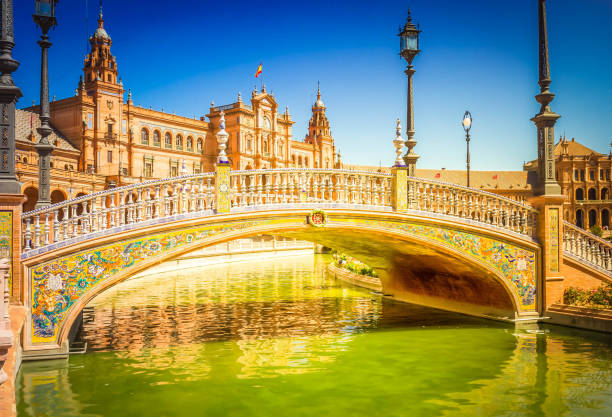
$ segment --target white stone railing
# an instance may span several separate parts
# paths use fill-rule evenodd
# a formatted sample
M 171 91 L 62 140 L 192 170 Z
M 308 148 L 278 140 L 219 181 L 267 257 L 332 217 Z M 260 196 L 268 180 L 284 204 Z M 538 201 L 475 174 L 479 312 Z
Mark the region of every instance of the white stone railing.
M 151 181 L 111 189 L 55 204 L 23 214 L 23 250 L 28 251 L 86 235 L 114 228 L 187 213 L 203 213 L 228 212 L 226 206 L 217 207 L 216 195 L 229 196 L 229 210 L 235 211 L 251 207 L 325 203 L 390 211 L 406 207 L 412 211 L 448 216 L 492 226 L 530 237 L 534 237 L 536 211 L 532 207 L 498 195 L 451 184 L 409 177 L 406 183 L 397 185 L 398 189 L 394 189 L 394 174 L 332 169 L 308 169 L 286 168 L 278 169 L 233 171 L 220 177 L 223 184 L 218 183 L 216 173 L 205 173 Z
M 563 246 L 564 254 L 576 259 L 590 266 L 606 272 L 612 275 L 612 244 L 609 242 L 596 236 L 591 233 L 564 220 L 563 225 Z
M 152 180 L 137 184 L 110 189 L 89 195 L 54 204 L 22 214 L 23 228 L 23 249 L 30 250 L 94 232 L 105 230 L 118 226 L 185 213 L 198 212 L 215 208 L 215 173 L 205 173 L 160 180 Z
M 462 186 L 431 180 L 409 177 L 407 194 L 408 200 L 408 209 L 442 214 L 491 225 L 535 238 L 537 210 L 531 206 L 499 195 Z
M 231 201 L 232 207 L 242 207 L 260 205 L 270 205 L 292 203 L 331 203 L 376 206 L 391 206 L 391 182 L 392 178 L 390 174 L 363 172 L 333 169 L 297 169 L 290 168 L 286 169 L 251 170 L 235 171 L 230 172 L 231 184 Z

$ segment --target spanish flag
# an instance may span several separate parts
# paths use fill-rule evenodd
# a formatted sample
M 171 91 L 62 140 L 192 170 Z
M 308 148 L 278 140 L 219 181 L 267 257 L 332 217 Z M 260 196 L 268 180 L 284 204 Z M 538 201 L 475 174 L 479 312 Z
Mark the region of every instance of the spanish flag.
M 262 63 L 260 63 L 257 69 L 255 74 L 255 78 L 259 78 L 258 77 L 262 72 Z

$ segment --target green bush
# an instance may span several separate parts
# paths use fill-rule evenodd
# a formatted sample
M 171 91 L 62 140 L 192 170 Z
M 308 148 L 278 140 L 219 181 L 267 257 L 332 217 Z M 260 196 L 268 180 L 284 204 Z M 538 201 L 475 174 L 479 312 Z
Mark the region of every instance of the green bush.
M 345 254 L 336 255 L 336 262 L 335 262 L 337 266 L 348 270 L 356 274 L 374 277 L 377 277 L 377 275 L 373 269 L 369 266 Z
M 594 308 L 607 309 L 612 309 L 612 284 L 605 284 L 598 288 L 593 290 L 585 290 L 578 288 L 570 287 L 565 290 L 563 298 L 564 304 Z
M 601 227 L 597 225 L 593 225 L 589 230 L 591 233 L 599 237 L 602 237 L 603 233 L 603 231 Z

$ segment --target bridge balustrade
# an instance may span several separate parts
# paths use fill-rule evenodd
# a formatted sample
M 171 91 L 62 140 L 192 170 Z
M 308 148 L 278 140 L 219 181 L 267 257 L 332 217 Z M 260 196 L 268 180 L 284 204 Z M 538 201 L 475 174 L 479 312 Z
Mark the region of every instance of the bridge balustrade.
M 399 191 L 393 189 L 394 174 L 332 169 L 284 169 L 230 171 L 228 183 L 218 184 L 217 173 L 205 173 L 151 181 L 111 189 L 55 204 L 23 214 L 23 249 L 27 251 L 70 239 L 127 225 L 141 223 L 145 228 L 148 221 L 189 213 L 216 214 L 216 198 L 221 189 L 228 195 L 231 209 L 236 210 L 249 207 L 323 203 L 364 207 L 370 210 L 396 210 L 394 199 L 407 199 L 407 208 L 411 211 L 458 218 L 511 231 L 534 238 L 537 212 L 533 207 L 495 194 L 437 181 L 410 177 L 404 185 L 398 185 Z
M 391 174 L 363 172 L 344 170 L 316 169 L 272 169 L 268 170 L 248 170 L 231 172 L 231 207 L 239 207 L 307 202 L 316 203 L 329 203 L 391 207 Z
M 588 265 L 612 274 L 612 245 L 611 243 L 592 234 L 564 220 L 563 225 L 563 244 L 564 254 L 577 259 Z
M 22 214 L 23 228 L 23 249 L 29 250 L 88 234 L 109 229 L 114 227 L 143 222 L 173 215 L 211 210 L 215 208 L 215 173 L 206 173 L 160 180 L 153 180 L 138 184 L 115 188 L 51 205 Z
M 530 206 L 499 195 L 462 186 L 431 180 L 427 180 L 414 177 L 408 177 L 408 209 L 422 211 L 456 217 L 477 222 L 484 223 L 525 235 L 535 238 L 537 210 Z

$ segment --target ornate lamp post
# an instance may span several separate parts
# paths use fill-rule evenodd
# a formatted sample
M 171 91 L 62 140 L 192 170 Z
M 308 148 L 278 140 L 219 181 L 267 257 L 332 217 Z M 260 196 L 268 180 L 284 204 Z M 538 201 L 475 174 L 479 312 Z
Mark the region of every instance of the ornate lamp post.
M 55 26 L 57 23 L 55 16 L 55 6 L 60 0 L 35 0 L 35 12 L 33 18 L 37 25 L 39 25 L 42 31 L 41 40 L 37 42 L 41 49 L 42 53 L 41 58 L 41 69 L 40 114 L 41 126 L 37 130 L 41 137 L 40 141 L 35 146 L 38 154 L 39 164 L 39 179 L 38 200 L 35 208 L 43 207 L 50 204 L 50 156 L 54 146 L 49 143 L 47 138 L 52 130 L 49 124 L 49 96 L 48 75 L 47 52 L 48 48 L 52 45 L 48 40 L 47 34 L 50 28 Z
M 534 190 L 536 195 L 560 195 L 561 191 L 560 187 L 555 178 L 554 135 L 554 127 L 556 120 L 562 116 L 551 111 L 550 104 L 556 96 L 548 90 L 551 83 L 549 60 L 545 0 L 538 0 L 539 51 L 539 79 L 540 93 L 535 97 L 537 101 L 541 105 L 539 113 L 531 120 L 536 124 L 538 135 L 538 183 Z
M 415 56 L 420 52 L 419 45 L 419 35 L 421 31 L 413 24 L 409 10 L 405 25 L 398 35 L 400 38 L 400 55 L 407 61 L 408 65 L 405 72 L 408 76 L 407 97 L 407 126 L 406 131 L 407 135 L 407 139 L 405 143 L 406 147 L 406 153 L 403 158 L 408 168 L 408 176 L 415 176 L 416 161 L 420 158 L 413 150 L 417 142 L 414 138 L 413 92 L 412 79 L 415 70 L 413 69 L 412 62 Z
M 20 185 L 15 174 L 15 105 L 18 98 L 22 96 L 20 89 L 15 85 L 11 75 L 19 66 L 19 62 L 13 59 L 11 55 L 14 44 L 13 17 L 13 0 L 2 0 L 0 6 L 0 113 L 2 117 L 0 117 L 0 194 L 20 194 Z
M 470 158 L 469 145 L 470 137 L 469 132 L 471 128 L 472 122 L 472 116 L 470 112 L 466 111 L 463 117 L 462 124 L 464 130 L 466 134 L 467 156 L 466 160 L 467 172 L 467 186 L 470 187 Z

